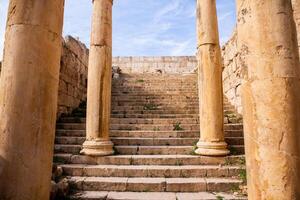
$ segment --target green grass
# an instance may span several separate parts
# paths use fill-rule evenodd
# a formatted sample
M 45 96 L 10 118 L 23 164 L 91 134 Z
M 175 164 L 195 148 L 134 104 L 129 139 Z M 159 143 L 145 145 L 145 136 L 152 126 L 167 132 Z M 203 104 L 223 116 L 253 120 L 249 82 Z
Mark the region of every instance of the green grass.
M 239 178 L 243 181 L 244 185 L 247 181 L 247 174 L 246 169 L 240 169 L 239 176 Z
M 180 162 L 182 161 L 176 160 L 176 166 L 181 166 L 184 165 Z
M 143 79 L 139 79 L 135 81 L 138 83 L 143 83 L 145 81 Z
M 219 195 L 217 195 L 216 198 L 218 200 L 224 200 L 224 197 L 223 197 Z
M 115 147 L 114 145 L 113 147 L 114 155 L 119 155 L 119 153 Z
M 160 131 L 160 128 L 159 127 L 155 127 L 154 126 L 153 131 Z
M 181 126 L 181 124 L 182 123 L 178 122 L 177 123 L 173 125 L 173 130 L 175 131 L 179 131 L 184 130 Z
M 198 147 L 197 147 L 196 143 L 194 146 L 193 144 L 192 151 L 191 150 L 190 155 L 197 155 L 195 151 L 196 151 Z
M 157 110 L 157 105 L 153 104 L 148 104 L 144 105 L 144 110 Z

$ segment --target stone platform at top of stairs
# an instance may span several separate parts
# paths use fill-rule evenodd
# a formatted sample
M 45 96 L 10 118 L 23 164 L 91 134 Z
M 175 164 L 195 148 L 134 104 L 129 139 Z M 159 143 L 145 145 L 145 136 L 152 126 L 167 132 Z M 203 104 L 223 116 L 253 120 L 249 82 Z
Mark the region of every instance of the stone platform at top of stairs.
M 91 191 L 84 191 L 86 192 L 81 192 L 74 194 L 69 198 L 72 200 L 246 200 L 247 198 L 243 196 L 235 196 L 231 194 L 225 193 L 213 193 L 205 192 L 193 193 L 189 193 L 155 192 L 109 192 L 105 191 L 101 192 Z

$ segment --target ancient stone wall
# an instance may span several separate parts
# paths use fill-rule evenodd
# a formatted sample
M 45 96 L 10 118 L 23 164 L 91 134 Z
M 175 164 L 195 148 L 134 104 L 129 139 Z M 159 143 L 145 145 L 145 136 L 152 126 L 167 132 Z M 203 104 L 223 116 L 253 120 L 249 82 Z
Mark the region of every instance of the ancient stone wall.
M 173 57 L 168 56 L 164 57 L 114 57 L 113 60 L 113 66 L 119 67 L 121 69 L 122 73 L 158 73 L 156 72 L 163 73 L 181 73 L 181 74 L 194 72 L 197 68 L 197 61 L 195 56 L 185 56 Z
M 87 80 L 88 58 L 88 50 L 84 44 L 75 39 L 68 35 L 63 42 L 63 46 L 61 59 L 60 76 L 59 84 L 58 105 L 58 115 L 59 117 L 62 113 L 66 114 L 71 113 L 73 109 L 77 108 L 80 103 L 86 99 L 87 89 Z
M 235 106 L 236 110 L 240 113 L 242 112 L 241 97 L 241 83 L 242 79 L 241 74 L 241 68 L 239 64 L 239 53 L 237 49 L 237 37 L 236 30 L 233 35 L 229 41 L 223 46 L 222 50 L 222 54 L 224 66 L 223 73 L 223 88 L 225 96 L 226 96 L 231 104 Z

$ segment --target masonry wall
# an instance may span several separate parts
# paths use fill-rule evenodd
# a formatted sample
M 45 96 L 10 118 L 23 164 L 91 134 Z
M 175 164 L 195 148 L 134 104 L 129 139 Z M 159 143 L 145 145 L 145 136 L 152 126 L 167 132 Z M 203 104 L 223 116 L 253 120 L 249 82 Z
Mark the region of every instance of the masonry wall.
M 119 67 L 121 69 L 122 73 L 169 73 L 178 74 L 178 73 L 182 74 L 194 72 L 197 68 L 197 61 L 195 56 L 184 56 L 174 57 L 166 56 L 164 57 L 114 57 L 113 60 L 113 66 Z
M 224 66 L 223 73 L 223 87 L 224 93 L 227 98 L 231 104 L 235 106 L 236 110 L 241 114 L 242 112 L 241 95 L 242 73 L 241 68 L 239 64 L 239 53 L 237 49 L 237 35 L 235 30 L 233 34 L 233 35 L 229 41 L 223 46 L 222 50 L 222 54 Z
M 64 39 L 63 44 L 60 71 L 59 85 L 58 98 L 58 113 L 57 111 L 58 118 L 62 113 L 66 114 L 71 113 L 73 109 L 77 108 L 82 101 L 86 100 L 87 86 L 88 59 L 88 50 L 84 44 L 75 39 L 70 36 L 68 36 Z

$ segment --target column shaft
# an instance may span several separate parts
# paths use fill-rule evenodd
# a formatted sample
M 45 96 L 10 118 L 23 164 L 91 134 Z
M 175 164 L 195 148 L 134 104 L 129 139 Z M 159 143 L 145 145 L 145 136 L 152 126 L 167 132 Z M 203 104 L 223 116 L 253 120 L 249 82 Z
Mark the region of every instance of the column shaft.
M 219 38 L 217 17 L 216 10 L 216 0 L 197 0 L 197 21 L 198 43 L 198 51 L 197 55 L 198 61 L 198 67 L 199 79 L 198 83 L 199 91 L 200 126 L 201 135 L 199 141 L 197 144 L 198 149 L 196 151 L 197 154 L 213 156 L 228 155 L 227 145 L 224 141 L 224 131 L 223 101 L 222 78 L 222 65 L 220 48 L 219 43 Z
M 44 200 L 49 199 L 53 152 L 57 102 L 59 71 L 62 39 L 61 38 L 63 19 L 64 0 L 58 0 L 45 1 L 35 0 L 10 0 L 9 7 L 5 39 L 4 61 L 1 74 L 0 87 L 0 199 L 21 200 Z
M 112 0 L 94 0 L 93 3 L 92 31 L 91 36 L 91 43 L 89 60 L 88 77 L 87 111 L 87 134 L 85 143 L 83 145 L 83 150 L 80 152 L 87 155 L 100 156 L 113 154 L 113 144 L 109 138 L 111 106 L 111 89 L 112 67 Z
M 300 69 L 295 26 L 290 0 L 274 0 L 270 1 L 252 0 L 237 0 L 238 18 L 238 43 L 242 58 L 240 63 L 244 73 L 243 78 L 242 95 L 246 152 L 246 157 L 248 180 L 248 187 L 249 199 L 273 200 L 293 200 L 300 199 L 299 181 L 300 151 Z

